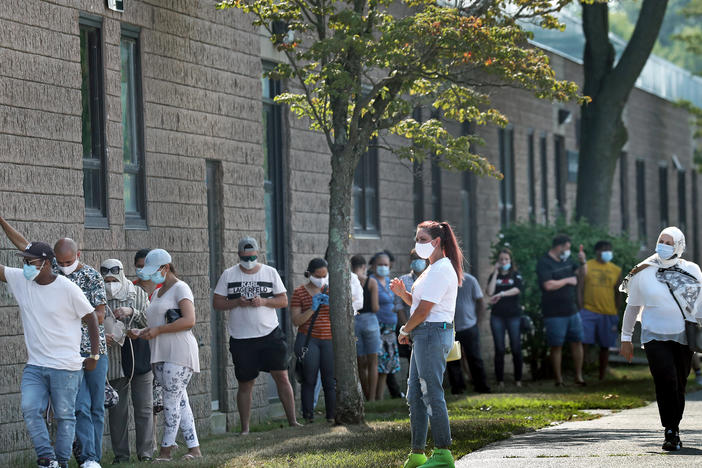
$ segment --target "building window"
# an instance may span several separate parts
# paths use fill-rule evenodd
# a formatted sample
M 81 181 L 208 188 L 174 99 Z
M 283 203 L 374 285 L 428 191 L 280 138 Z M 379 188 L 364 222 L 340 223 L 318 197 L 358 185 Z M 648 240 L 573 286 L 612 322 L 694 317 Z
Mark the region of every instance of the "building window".
M 435 156 L 431 163 L 432 199 L 433 220 L 442 220 L 442 179 L 441 168 L 438 160 Z
M 668 198 L 668 169 L 667 164 L 661 164 L 659 167 L 659 198 L 660 228 L 663 229 L 669 225 L 669 216 L 668 207 L 669 203 Z
M 541 205 L 542 217 L 544 224 L 548 223 L 549 208 L 548 195 L 548 164 L 547 141 L 547 135 L 542 133 L 540 136 L 540 146 L 541 190 Z
M 423 163 L 418 161 L 413 161 L 413 206 L 415 223 L 418 224 L 425 220 L 424 217 L 424 188 L 423 167 Z M 422 121 L 422 112 L 421 107 L 415 107 L 413 111 L 413 116 L 414 120 L 421 123 Z
M 628 168 L 627 153 L 622 150 L 619 161 L 620 189 L 620 202 L 621 228 L 622 232 L 629 232 L 629 204 L 628 181 Z
M 105 152 L 104 107 L 103 73 L 101 37 L 101 22 L 90 17 L 80 17 L 80 62 L 81 66 L 82 130 L 83 165 L 83 185 L 85 208 L 85 223 L 87 227 L 107 227 L 107 194 Z
M 556 208 L 558 216 L 565 217 L 566 215 L 566 186 L 567 172 L 565 144 L 565 137 L 556 134 L 554 142 L 554 168 L 555 182 Z
M 529 219 L 532 223 L 536 222 L 536 191 L 535 168 L 535 161 L 534 134 L 533 130 L 529 130 L 527 137 L 527 170 L 529 197 Z
M 500 196 L 499 205 L 501 216 L 501 227 L 506 229 L 515 219 L 515 187 L 514 164 L 514 140 L 513 142 L 514 130 L 510 127 L 498 129 L 499 150 L 500 158 L 500 170 L 504 177 L 500 183 Z
M 378 192 L 378 151 L 373 141 L 367 152 L 360 159 L 355 171 L 353 185 L 354 221 L 354 233 L 361 234 L 378 235 L 380 230 L 379 225 Z
M 636 160 L 636 174 L 637 216 L 637 220 L 638 236 L 643 246 L 647 240 L 646 223 L 647 225 L 646 216 L 646 198 L 645 191 L 646 187 L 645 180 L 645 162 L 642 160 Z
M 285 265 L 284 227 L 283 172 L 283 108 L 273 100 L 281 91 L 281 82 L 265 76 L 262 79 L 262 114 L 264 134 L 263 139 L 264 169 L 264 197 L 266 229 L 266 260 L 268 264 L 283 273 Z M 264 69 L 271 68 L 264 65 Z
M 684 232 L 686 232 L 687 228 L 686 189 L 686 174 L 684 169 L 677 169 L 678 183 L 677 187 L 678 193 L 678 227 Z
M 690 170 L 691 186 L 691 192 L 692 201 L 691 205 L 692 211 L 691 215 L 692 225 L 693 247 L 693 254 L 694 262 L 699 264 L 700 251 L 699 248 L 699 234 L 698 213 L 699 211 L 698 206 L 698 200 L 697 177 L 698 177 L 697 170 L 694 168 Z
M 136 30 L 123 28 L 120 44 L 121 62 L 121 94 L 123 145 L 124 184 L 125 224 L 128 227 L 146 227 L 145 166 L 145 161 L 143 135 L 143 115 L 140 60 L 139 34 Z

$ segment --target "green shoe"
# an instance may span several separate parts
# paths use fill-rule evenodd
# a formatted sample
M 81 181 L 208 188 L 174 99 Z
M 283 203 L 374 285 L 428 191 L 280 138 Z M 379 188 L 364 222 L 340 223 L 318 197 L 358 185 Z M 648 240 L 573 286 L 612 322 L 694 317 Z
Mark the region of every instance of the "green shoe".
M 425 464 L 421 465 L 423 468 L 428 467 L 440 467 L 455 468 L 454 459 L 449 449 L 435 449 L 430 457 Z
M 408 457 L 403 466 L 403 468 L 414 468 L 419 467 L 423 465 L 427 462 L 427 458 L 424 454 L 418 453 L 411 453 Z

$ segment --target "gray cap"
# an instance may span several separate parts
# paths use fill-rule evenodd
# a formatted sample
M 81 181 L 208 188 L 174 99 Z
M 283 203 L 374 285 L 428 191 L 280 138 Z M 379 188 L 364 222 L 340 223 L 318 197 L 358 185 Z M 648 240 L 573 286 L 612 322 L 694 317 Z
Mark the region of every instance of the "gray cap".
M 238 253 L 245 253 L 251 251 L 259 251 L 259 247 L 257 242 L 255 238 L 249 237 L 244 237 L 239 241 L 238 246 Z

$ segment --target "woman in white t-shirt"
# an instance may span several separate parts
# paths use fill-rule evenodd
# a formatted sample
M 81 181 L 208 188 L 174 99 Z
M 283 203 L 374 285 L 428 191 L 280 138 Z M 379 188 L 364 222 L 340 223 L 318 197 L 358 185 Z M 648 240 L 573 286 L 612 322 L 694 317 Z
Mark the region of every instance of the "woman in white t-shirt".
M 454 341 L 453 324 L 458 287 L 463 279 L 463 257 L 452 229 L 447 222 L 425 221 L 417 226 L 415 251 L 420 258 L 428 259 L 430 264 L 413 284 L 411 293 L 407 292 L 402 281 L 395 277 L 391 283 L 391 290 L 410 307 L 410 318 L 400 330 L 399 344 L 412 344 L 408 384 L 407 399 L 409 404 L 412 441 L 412 451 L 404 465 L 405 468 L 413 468 L 419 466 L 453 466 L 453 458 L 450 451 L 451 437 L 449 421 L 442 383 L 448 355 Z M 435 449 L 428 462 L 424 453 L 426 445 L 428 427 L 430 420 Z
M 636 320 L 641 320 L 641 339 L 655 384 L 657 402 L 665 439 L 662 448 L 668 451 L 676 451 L 682 448 L 679 433 L 679 423 L 682 419 L 685 403 L 685 388 L 691 365 L 692 354 L 686 334 L 686 322 L 695 323 L 701 300 L 700 288 L 702 284 L 702 274 L 698 265 L 681 258 L 685 248 L 684 234 L 676 227 L 667 227 L 659 236 L 655 253 L 635 267 L 623 281 L 619 290 L 628 294 L 626 311 L 623 318 L 620 353 L 630 362 L 633 357 L 632 336 Z
M 162 249 L 154 249 L 146 256 L 142 274 L 149 275 L 154 284 L 164 284 L 151 296 L 151 302 L 146 312 L 148 327 L 132 334 L 139 337 L 150 340 L 151 360 L 155 379 L 160 383 L 163 389 L 164 421 L 164 433 L 159 455 L 157 461 L 170 461 L 179 426 L 189 450 L 183 459 L 201 458 L 201 454 L 192 411 L 189 402 L 186 388 L 193 374 L 200 371 L 198 348 L 197 342 L 191 330 L 195 323 L 194 297 L 190 287 L 184 282 L 178 279 L 169 253 Z

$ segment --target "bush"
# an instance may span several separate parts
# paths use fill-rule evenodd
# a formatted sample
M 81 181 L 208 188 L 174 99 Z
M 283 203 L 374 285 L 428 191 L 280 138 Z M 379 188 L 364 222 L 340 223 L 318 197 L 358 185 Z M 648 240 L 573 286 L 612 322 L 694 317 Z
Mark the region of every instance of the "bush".
M 571 251 L 573 256 L 577 256 L 580 244 L 584 247 L 588 259 L 594 258 L 594 245 L 601 240 L 606 240 L 612 243 L 614 255 L 613 263 L 621 267 L 624 275 L 639 262 L 639 244 L 630 240 L 626 234 L 615 236 L 600 228 L 592 226 L 583 221 L 567 224 L 561 220 L 554 224 L 546 225 L 527 223 L 514 224 L 500 232 L 498 241 L 493 245 L 493 256 L 496 260 L 498 250 L 507 246 L 513 253 L 513 259 L 524 279 L 524 290 L 520 299 L 525 312 L 534 322 L 534 332 L 523 340 L 524 358 L 530 369 L 534 379 L 544 378 L 552 374 L 548 360 L 548 347 L 546 343 L 540 306 L 541 293 L 536 274 L 536 266 L 538 259 L 546 253 L 551 246 L 552 239 L 556 234 L 563 233 L 568 235 L 572 241 Z

